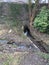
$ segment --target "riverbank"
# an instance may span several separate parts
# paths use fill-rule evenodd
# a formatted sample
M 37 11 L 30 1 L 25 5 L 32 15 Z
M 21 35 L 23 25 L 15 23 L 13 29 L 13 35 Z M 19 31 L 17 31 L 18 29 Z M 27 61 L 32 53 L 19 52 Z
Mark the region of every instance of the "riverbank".
M 43 33 L 41 33 L 38 31 L 33 27 L 31 29 L 31 33 L 33 37 L 34 37 L 36 41 L 40 43 L 44 46 L 46 50 L 48 50 L 49 53 L 49 34 Z

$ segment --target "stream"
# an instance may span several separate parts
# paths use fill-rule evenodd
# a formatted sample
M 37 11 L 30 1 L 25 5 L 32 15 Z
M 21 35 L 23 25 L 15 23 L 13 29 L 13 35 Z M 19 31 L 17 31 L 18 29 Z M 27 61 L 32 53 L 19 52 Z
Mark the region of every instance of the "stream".
M 21 44 L 17 42 L 18 43 L 6 44 L 9 42 L 6 40 L 0 40 L 0 52 L 2 52 L 7 53 L 5 52 L 9 53 L 13 53 L 17 51 L 20 52 L 29 51 L 33 51 L 31 52 L 36 51 L 41 51 L 35 47 L 35 46 L 30 44 L 30 45 L 23 45 L 23 42 L 22 44 Z M 25 41 L 24 43 L 25 44 Z

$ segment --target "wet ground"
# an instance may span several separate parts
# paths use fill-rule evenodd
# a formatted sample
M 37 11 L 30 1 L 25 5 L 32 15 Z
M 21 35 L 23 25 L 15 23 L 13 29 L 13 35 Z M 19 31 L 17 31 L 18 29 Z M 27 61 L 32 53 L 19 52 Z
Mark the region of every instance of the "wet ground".
M 40 51 L 33 43 L 29 38 L 22 33 L 22 35 L 20 35 L 13 30 L 14 29 L 9 29 L 4 25 L 0 25 L 0 30 L 1 28 L 0 33 L 0 52 L 7 52 L 12 53 L 18 51 L 24 52 L 25 51 Z
M 0 40 L 0 52 L 7 53 L 5 52 L 9 53 L 13 53 L 18 51 L 19 52 L 26 52 L 24 51 L 29 52 L 40 51 L 40 50 L 34 47 L 34 46 L 30 44 L 28 45 L 24 43 L 26 42 L 19 43 L 21 42 L 13 43 L 15 42 L 11 43 L 9 41 L 5 40 Z M 25 44 L 25 45 L 24 46 L 24 44 Z

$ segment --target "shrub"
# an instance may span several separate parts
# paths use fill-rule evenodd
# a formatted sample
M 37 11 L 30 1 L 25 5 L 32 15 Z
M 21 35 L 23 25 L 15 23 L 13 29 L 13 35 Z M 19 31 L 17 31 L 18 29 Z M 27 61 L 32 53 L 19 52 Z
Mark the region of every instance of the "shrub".
M 38 14 L 34 21 L 34 27 L 36 28 L 41 32 L 46 32 L 47 31 L 48 33 L 49 25 L 49 9 L 46 8 L 46 6 L 43 6 L 41 9 L 40 13 Z

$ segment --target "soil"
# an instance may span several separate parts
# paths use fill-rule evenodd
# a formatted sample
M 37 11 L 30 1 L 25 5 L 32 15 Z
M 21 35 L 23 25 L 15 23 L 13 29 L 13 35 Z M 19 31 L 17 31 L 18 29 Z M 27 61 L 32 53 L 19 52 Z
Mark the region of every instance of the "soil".
M 35 41 L 39 41 L 42 42 L 40 41 L 44 42 L 41 44 L 44 46 L 46 50 L 48 50 L 49 53 L 49 35 L 45 33 L 41 33 L 36 29 L 32 26 L 31 28 L 31 32 L 32 36 L 37 40 Z

